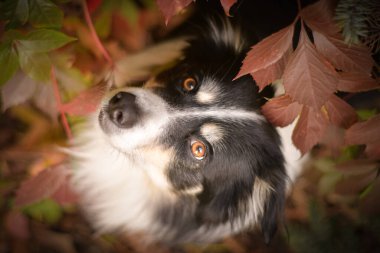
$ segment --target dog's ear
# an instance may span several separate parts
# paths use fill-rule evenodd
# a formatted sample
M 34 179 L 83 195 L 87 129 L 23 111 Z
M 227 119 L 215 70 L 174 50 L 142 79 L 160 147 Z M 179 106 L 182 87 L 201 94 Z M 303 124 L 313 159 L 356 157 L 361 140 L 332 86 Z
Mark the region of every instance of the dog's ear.
M 261 221 L 261 230 L 263 234 L 265 243 L 268 245 L 276 232 L 278 228 L 279 223 L 282 223 L 284 210 L 285 196 L 285 187 L 283 182 L 276 182 L 277 186 L 272 190 L 267 199 L 264 206 L 264 212 Z

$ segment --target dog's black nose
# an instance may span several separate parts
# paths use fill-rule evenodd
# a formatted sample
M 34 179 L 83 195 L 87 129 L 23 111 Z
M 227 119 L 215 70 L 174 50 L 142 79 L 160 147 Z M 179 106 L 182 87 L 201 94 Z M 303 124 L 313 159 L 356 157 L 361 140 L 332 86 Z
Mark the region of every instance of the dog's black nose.
M 109 102 L 107 111 L 112 122 L 117 126 L 121 128 L 129 128 L 136 124 L 137 120 L 138 122 L 139 112 L 138 106 L 136 103 L 136 96 L 130 93 L 126 92 L 120 92 L 113 96 Z

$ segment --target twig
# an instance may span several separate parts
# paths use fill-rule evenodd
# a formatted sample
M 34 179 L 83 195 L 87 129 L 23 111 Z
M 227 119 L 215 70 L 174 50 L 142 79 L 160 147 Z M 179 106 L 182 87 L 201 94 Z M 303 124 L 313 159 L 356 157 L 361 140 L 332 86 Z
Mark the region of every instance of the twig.
M 62 103 L 60 95 L 59 88 L 55 73 L 54 67 L 52 67 L 51 70 L 51 79 L 53 86 L 54 91 L 54 95 L 56 99 L 57 105 L 57 107 L 61 115 L 61 119 L 63 126 L 65 132 L 68 139 L 72 139 L 72 134 L 71 129 L 67 120 L 67 118 L 64 112 L 61 108 L 62 108 Z
M 88 8 L 86 0 L 82 0 L 83 10 L 86 22 L 90 30 L 91 35 L 94 40 L 97 47 L 99 49 L 103 56 L 112 68 L 114 67 L 114 63 L 111 57 L 108 52 L 103 45 L 98 36 L 94 27 Z
M 300 13 L 302 8 L 301 1 L 302 0 L 297 0 L 298 12 Z

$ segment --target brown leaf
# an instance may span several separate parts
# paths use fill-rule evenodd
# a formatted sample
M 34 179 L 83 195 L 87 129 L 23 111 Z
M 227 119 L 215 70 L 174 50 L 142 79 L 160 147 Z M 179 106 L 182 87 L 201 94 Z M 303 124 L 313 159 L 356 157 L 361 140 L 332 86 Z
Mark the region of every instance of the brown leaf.
M 102 82 L 86 90 L 81 93 L 75 98 L 69 102 L 61 105 L 60 111 L 67 113 L 70 115 L 84 116 L 88 115 L 93 112 L 97 109 L 106 90 L 106 86 L 104 82 Z
M 341 99 L 334 95 L 326 102 L 325 107 L 327 111 L 330 122 L 337 126 L 344 127 L 342 128 L 347 128 L 349 127 L 357 121 L 357 115 L 354 109 L 347 103 Z
M 231 7 L 238 1 L 236 0 L 220 0 L 222 6 L 226 15 L 229 16 L 230 16 L 229 12 Z
M 277 79 L 281 78 L 285 63 L 285 60 L 291 49 L 294 26 L 290 25 L 275 33 L 266 38 L 254 46 L 252 48 L 248 53 L 236 78 L 238 78 L 249 73 L 251 74 L 258 84 L 261 90 L 267 85 Z
M 328 125 L 328 121 L 325 115 L 320 111 L 315 110 L 306 106 L 304 106 L 302 110 L 301 115 L 293 132 L 292 139 L 297 148 L 299 148 L 303 154 L 307 152 L 315 145 L 321 140 L 324 135 L 326 128 Z
M 23 182 L 18 190 L 17 189 L 16 196 L 14 202 L 15 206 L 19 207 L 34 203 L 41 200 L 52 196 L 66 181 L 69 173 L 69 169 L 63 165 L 50 168 L 43 171 L 36 176 L 28 179 Z
M 366 154 L 370 157 L 375 159 L 379 159 L 380 155 L 380 136 L 379 132 L 380 120 L 380 113 L 366 121 L 356 123 L 349 128 L 346 132 L 345 140 L 348 145 L 362 144 L 366 144 Z
M 302 104 L 307 105 L 315 109 L 319 110 L 336 90 L 338 80 L 336 72 L 330 65 L 326 64 L 325 60 L 318 54 L 313 45 L 309 40 L 304 29 L 301 29 L 300 39 L 296 50 L 292 56 L 284 72 L 283 78 L 283 82 L 286 92 L 295 100 Z
M 344 43 L 344 41 L 331 36 L 325 36 L 319 32 L 313 31 L 314 43 L 319 53 L 323 55 L 328 61 L 332 63 L 335 68 L 348 72 L 363 72 L 369 74 L 371 73 L 372 67 L 374 64 L 369 49 L 364 46 L 360 45 L 348 45 Z
M 192 0 L 156 0 L 157 4 L 164 16 L 166 25 L 167 25 L 169 21 L 174 15 L 178 14 L 178 13 L 192 2 Z
M 73 204 L 77 203 L 78 197 L 72 190 L 70 187 L 69 175 L 68 177 L 67 175 L 66 179 L 57 190 L 51 197 L 53 199 L 59 204 L 62 205 L 66 205 Z
M 287 95 L 282 95 L 284 96 L 277 97 L 270 100 L 262 107 L 262 111 L 263 115 L 267 118 L 267 120 L 276 126 L 284 127 L 288 125 L 294 121 L 296 117 L 300 114 L 302 107 L 299 103 L 295 102 Z
M 341 72 L 343 73 L 339 73 L 340 79 L 339 77 L 338 86 L 338 90 L 348 92 L 361 92 L 380 88 L 380 83 L 374 79 L 369 76 L 368 74 L 361 72 L 347 72 L 349 73 Z
M 19 211 L 13 210 L 8 213 L 5 218 L 5 226 L 9 233 L 16 238 L 25 240 L 29 238 L 30 237 L 29 224 L 27 218 Z
M 326 0 L 320 0 L 315 3 L 308 6 L 302 9 L 300 15 L 306 22 L 309 27 L 319 32 L 330 35 L 337 35 L 340 30 L 336 24 L 335 25 L 334 18 L 335 14 L 334 13 L 336 5 L 336 1 Z

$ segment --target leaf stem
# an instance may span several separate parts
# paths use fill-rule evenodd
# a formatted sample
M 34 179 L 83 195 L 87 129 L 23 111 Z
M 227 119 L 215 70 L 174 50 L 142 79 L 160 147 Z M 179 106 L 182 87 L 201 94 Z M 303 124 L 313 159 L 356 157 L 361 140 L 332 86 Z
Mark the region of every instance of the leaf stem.
M 112 69 L 114 65 L 114 63 L 111 57 L 108 52 L 103 45 L 99 38 L 97 34 L 91 18 L 86 0 L 82 0 L 83 11 L 85 18 L 87 24 L 90 30 L 91 35 L 93 38 L 98 49 L 99 49 L 103 56 L 111 67 Z
M 52 65 L 51 72 L 51 79 L 53 86 L 54 91 L 54 95 L 56 99 L 57 105 L 57 107 L 61 115 L 61 119 L 66 135 L 69 138 L 67 139 L 72 139 L 72 134 L 71 129 L 67 120 L 67 118 L 63 110 L 62 109 L 62 103 L 60 95 L 59 88 L 55 73 L 54 67 Z
M 302 0 L 297 0 L 298 12 L 300 13 L 302 8 L 301 1 Z

